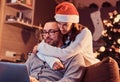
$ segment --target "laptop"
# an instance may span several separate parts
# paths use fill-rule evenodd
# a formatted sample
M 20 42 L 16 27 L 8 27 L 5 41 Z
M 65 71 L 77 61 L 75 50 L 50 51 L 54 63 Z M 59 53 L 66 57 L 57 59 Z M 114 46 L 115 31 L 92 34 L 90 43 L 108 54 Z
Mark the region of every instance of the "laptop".
M 8 62 L 0 62 L 0 82 L 30 82 L 29 77 L 26 66 L 25 65 L 25 64 L 12 63 Z

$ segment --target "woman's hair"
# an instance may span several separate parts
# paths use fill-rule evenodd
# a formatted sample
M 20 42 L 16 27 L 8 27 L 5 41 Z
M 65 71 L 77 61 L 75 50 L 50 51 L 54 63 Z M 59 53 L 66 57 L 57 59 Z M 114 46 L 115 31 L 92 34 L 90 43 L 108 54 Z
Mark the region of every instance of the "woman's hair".
M 71 27 L 71 31 L 70 32 L 71 34 L 70 35 L 67 34 L 63 36 L 63 41 L 64 43 L 69 35 L 71 42 L 72 41 L 74 41 L 76 36 L 81 32 L 81 30 L 85 28 L 86 27 L 82 25 L 77 23 L 73 23 Z

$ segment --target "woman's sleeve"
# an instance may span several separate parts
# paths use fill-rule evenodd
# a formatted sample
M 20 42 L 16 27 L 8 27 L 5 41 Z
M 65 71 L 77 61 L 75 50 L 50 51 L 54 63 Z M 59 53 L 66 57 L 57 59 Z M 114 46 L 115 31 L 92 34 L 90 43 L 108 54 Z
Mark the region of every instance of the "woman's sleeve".
M 57 47 L 54 47 L 49 45 L 43 41 L 38 45 L 38 49 L 40 52 L 40 53 L 51 56 L 57 57 L 61 59 L 62 60 L 66 60 L 66 59 L 78 54 L 78 53 L 83 52 L 84 49 L 90 44 L 91 44 L 92 40 L 92 36 L 90 30 L 89 30 L 86 28 L 82 30 L 81 33 L 80 33 L 76 36 L 75 41 L 71 43 L 68 47 L 62 49 Z
M 41 54 L 38 52 L 37 54 L 38 58 L 39 58 L 47 63 L 51 68 L 52 69 L 55 62 L 61 62 L 58 58 L 51 56 Z

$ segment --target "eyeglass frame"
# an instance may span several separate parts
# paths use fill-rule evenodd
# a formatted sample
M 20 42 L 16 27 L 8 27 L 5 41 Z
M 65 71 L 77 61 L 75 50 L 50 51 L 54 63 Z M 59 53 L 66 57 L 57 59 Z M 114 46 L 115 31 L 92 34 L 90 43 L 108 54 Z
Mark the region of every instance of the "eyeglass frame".
M 51 29 L 48 31 L 42 30 L 41 34 L 44 35 L 48 34 L 49 35 L 55 34 L 56 32 L 60 32 L 60 30 L 55 30 Z

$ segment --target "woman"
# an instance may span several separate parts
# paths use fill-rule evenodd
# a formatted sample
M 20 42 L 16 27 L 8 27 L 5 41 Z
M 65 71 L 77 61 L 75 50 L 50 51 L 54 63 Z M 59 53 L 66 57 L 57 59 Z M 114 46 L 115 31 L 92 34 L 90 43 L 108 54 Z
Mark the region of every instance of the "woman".
M 39 50 L 41 54 L 43 54 L 56 57 L 60 58 L 63 62 L 64 61 L 69 58 L 78 54 L 83 55 L 84 57 L 84 58 L 86 65 L 90 65 L 98 62 L 100 61 L 94 57 L 93 54 L 93 48 L 92 39 L 92 35 L 89 29 L 80 24 L 78 24 L 79 20 L 79 15 L 77 10 L 72 3 L 66 2 L 65 2 L 58 4 L 56 7 L 55 14 L 55 18 L 58 23 L 58 26 L 62 34 L 64 35 L 63 40 L 65 44 L 65 47 L 67 44 L 67 47 L 61 49 L 61 48 L 54 47 L 47 44 L 43 41 L 38 45 L 38 50 Z

